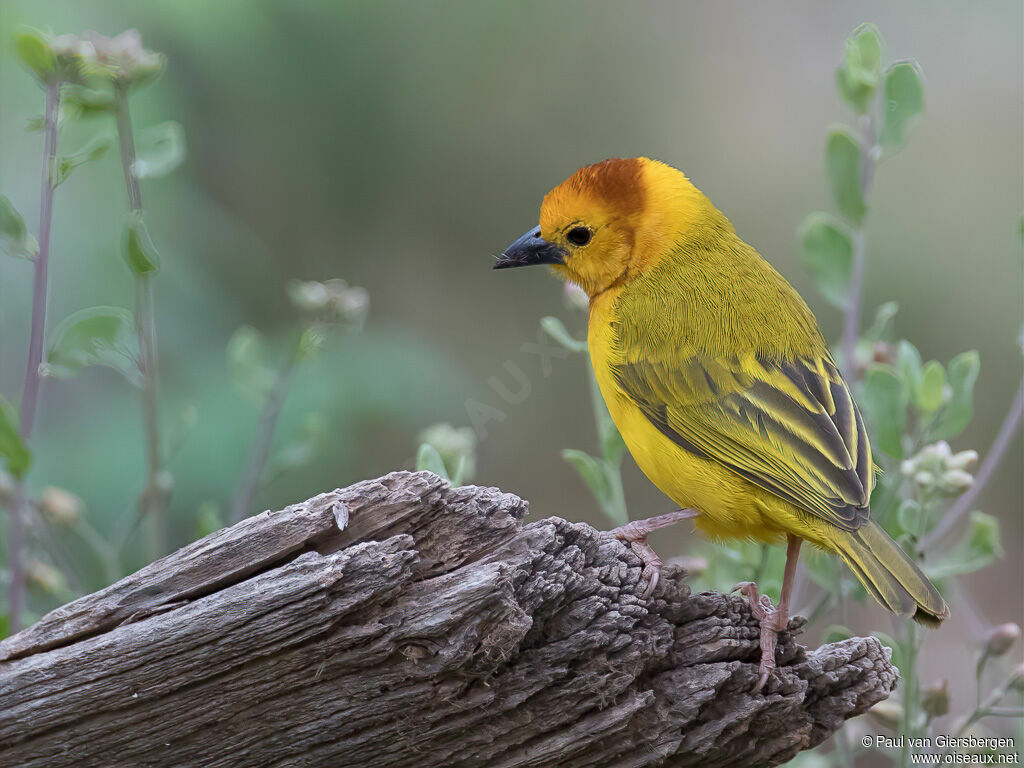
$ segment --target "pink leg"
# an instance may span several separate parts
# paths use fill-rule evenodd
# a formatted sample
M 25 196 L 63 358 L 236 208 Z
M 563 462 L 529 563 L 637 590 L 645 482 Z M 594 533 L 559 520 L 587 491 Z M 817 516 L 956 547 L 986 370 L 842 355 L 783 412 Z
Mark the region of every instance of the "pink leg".
M 696 517 L 700 513 L 692 509 L 681 509 L 676 511 L 638 521 L 633 521 L 606 533 L 630 545 L 633 550 L 644 562 L 643 577 L 650 580 L 643 596 L 646 600 L 652 595 L 659 581 L 663 562 L 647 541 L 647 536 L 654 530 L 672 525 L 680 521 Z
M 734 587 L 732 591 L 738 591 L 747 599 L 752 615 L 760 622 L 760 640 L 761 658 L 759 668 L 759 678 L 754 690 L 755 693 L 762 689 L 775 666 L 775 656 L 778 633 L 787 628 L 789 619 L 789 605 L 794 582 L 801 540 L 793 535 L 788 535 L 787 556 L 778 608 L 773 607 L 769 598 L 759 594 L 757 585 L 752 582 L 742 582 Z

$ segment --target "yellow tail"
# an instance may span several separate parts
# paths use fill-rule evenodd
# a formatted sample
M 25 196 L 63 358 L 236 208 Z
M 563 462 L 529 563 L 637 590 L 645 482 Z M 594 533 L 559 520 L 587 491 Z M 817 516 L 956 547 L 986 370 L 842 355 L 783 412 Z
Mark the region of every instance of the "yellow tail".
M 880 603 L 894 613 L 913 617 L 915 621 L 935 628 L 950 615 L 949 608 L 937 590 L 911 559 L 879 525 L 870 520 L 856 531 L 837 535 L 834 540 L 839 555 L 867 590 Z

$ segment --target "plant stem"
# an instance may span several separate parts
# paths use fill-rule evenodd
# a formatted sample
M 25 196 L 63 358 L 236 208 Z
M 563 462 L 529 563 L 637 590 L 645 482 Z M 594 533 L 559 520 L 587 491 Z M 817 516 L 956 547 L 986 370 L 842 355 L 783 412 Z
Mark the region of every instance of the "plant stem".
M 57 124 L 61 83 L 57 80 L 46 84 L 45 97 L 43 163 L 42 167 L 39 236 L 39 250 L 34 262 L 33 291 L 29 349 L 21 400 L 19 428 L 21 438 L 27 445 L 31 437 L 39 395 L 46 313 L 47 288 L 53 202 L 55 189 L 53 171 L 55 163 L 58 128 Z M 9 591 L 9 628 L 12 633 L 20 630 L 25 600 L 25 567 L 24 526 L 27 515 L 27 493 L 23 477 L 16 482 L 9 526 L 9 565 L 11 576 Z
M 863 219 L 852 232 L 853 255 L 849 296 L 843 319 L 843 327 L 841 339 L 841 348 L 846 375 L 851 381 L 857 378 L 855 359 L 856 345 L 859 337 L 863 297 L 863 289 L 866 266 L 866 240 Z M 861 176 L 860 181 L 862 199 L 866 201 L 873 185 L 874 169 L 878 154 L 877 141 L 874 128 L 874 118 L 869 115 L 863 115 L 860 120 L 862 133 L 861 142 Z
M 146 484 L 139 500 L 140 515 L 149 519 L 151 556 L 154 560 L 166 551 L 166 529 L 164 513 L 168 495 L 167 484 L 162 477 L 161 443 L 158 404 L 158 385 L 159 379 L 157 338 L 152 279 L 151 273 L 135 274 L 135 321 L 140 353 L 139 365 L 142 376 L 142 404 L 147 462 Z M 121 160 L 130 209 L 133 214 L 142 214 L 141 188 L 133 167 L 135 162 L 135 148 L 126 86 L 116 83 L 117 121 Z
M 1012 708 L 1001 708 L 996 706 L 1006 694 L 1006 689 L 997 687 L 989 695 L 983 703 L 978 704 L 959 726 L 953 734 L 954 738 L 962 737 L 972 725 L 987 717 L 992 716 L 1019 717 L 1024 715 L 1024 709 Z M 943 754 L 949 754 L 953 748 L 948 748 Z
M 845 768 L 853 768 L 854 764 L 854 758 L 847 729 L 841 728 L 835 735 L 835 739 L 836 751 L 839 756 L 839 764 Z
M 278 370 L 260 416 L 256 437 L 232 504 L 231 523 L 239 522 L 249 514 L 250 507 L 268 458 L 277 423 L 298 358 L 301 341 L 301 336 L 286 361 Z
M 120 561 L 117 550 L 108 540 L 82 517 L 77 522 L 75 529 L 80 538 L 90 546 L 103 565 L 105 577 L 110 585 L 118 580 L 121 574 L 120 567 Z
M 901 768 L 909 768 L 912 754 L 910 740 L 916 733 L 915 723 L 917 716 L 918 690 L 917 669 L 916 670 L 918 652 L 917 629 L 914 623 L 906 621 L 906 640 L 903 654 L 905 671 L 903 698 L 902 736 L 904 736 L 900 762 Z
M 626 525 L 629 521 L 624 495 L 624 491 L 621 473 L 621 463 L 611 466 L 608 474 L 612 492 L 610 512 L 618 525 Z
M 919 553 L 923 553 L 941 541 L 970 509 L 998 467 L 1011 444 L 1024 416 L 1024 383 L 1023 381 L 1012 402 L 1009 410 L 991 447 L 978 471 L 970 488 L 955 501 L 932 531 L 920 541 L 917 548 Z
M 607 468 L 607 475 L 611 491 L 611 497 L 607 504 L 603 505 L 606 513 L 617 526 L 626 525 L 629 521 L 625 500 L 621 472 L 621 456 L 615 457 L 609 455 L 606 443 L 606 435 L 609 430 L 616 429 L 612 421 L 598 384 L 589 356 L 584 348 L 591 398 L 592 410 L 600 444 L 601 454 Z

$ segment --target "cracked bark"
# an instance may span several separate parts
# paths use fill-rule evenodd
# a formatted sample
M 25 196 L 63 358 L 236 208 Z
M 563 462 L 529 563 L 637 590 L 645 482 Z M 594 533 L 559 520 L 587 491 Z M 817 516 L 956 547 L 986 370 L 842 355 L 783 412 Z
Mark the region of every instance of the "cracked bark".
M 0 643 L 0 764 L 24 766 L 347 766 L 623 768 L 645 766 L 774 766 L 817 743 L 891 692 L 898 676 L 887 651 L 874 637 L 849 639 L 808 652 L 793 639 L 804 621 L 797 617 L 780 637 L 777 669 L 762 694 L 750 694 L 757 676 L 758 629 L 742 598 L 715 593 L 691 594 L 682 572 L 669 566 L 651 602 L 642 599 L 641 562 L 627 547 L 586 526 L 551 517 L 524 525 L 527 502 L 492 488 L 452 488 L 430 473 L 397 472 L 251 518 L 206 537 L 98 592 L 53 611 L 32 627 Z

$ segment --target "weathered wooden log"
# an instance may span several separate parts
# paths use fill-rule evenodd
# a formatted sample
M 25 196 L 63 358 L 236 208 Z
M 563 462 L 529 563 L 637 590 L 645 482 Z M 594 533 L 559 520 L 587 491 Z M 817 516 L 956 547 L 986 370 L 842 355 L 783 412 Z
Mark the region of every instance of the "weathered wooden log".
M 0 643 L 0 766 L 35 766 L 235 766 L 488 767 L 775 766 L 819 742 L 892 691 L 898 675 L 876 638 L 855 638 L 807 652 L 793 640 L 804 620 L 795 618 L 779 643 L 779 667 L 762 693 L 751 693 L 757 676 L 758 628 L 742 599 L 717 593 L 691 594 L 681 571 L 670 566 L 650 602 L 642 598 L 641 562 L 629 548 L 586 525 L 550 518 L 523 525 L 527 502 L 492 488 L 452 488 L 430 473 L 398 472 L 243 521 L 173 553 L 109 587 L 56 610 L 28 629 Z

